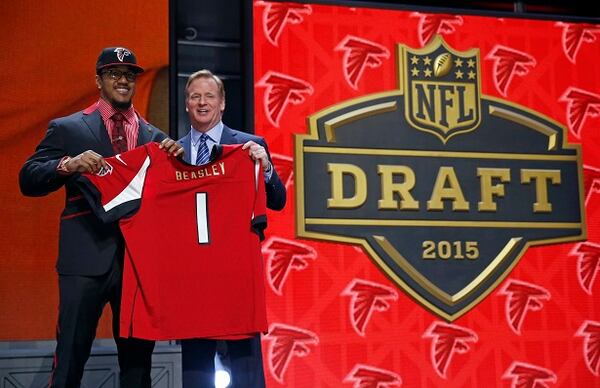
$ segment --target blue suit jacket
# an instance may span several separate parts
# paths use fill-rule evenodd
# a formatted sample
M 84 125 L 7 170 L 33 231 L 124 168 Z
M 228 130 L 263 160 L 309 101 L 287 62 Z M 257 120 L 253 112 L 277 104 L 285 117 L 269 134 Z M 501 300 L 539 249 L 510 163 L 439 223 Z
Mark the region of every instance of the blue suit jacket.
M 284 206 L 286 202 L 286 189 L 273 166 L 273 173 L 270 179 L 265 185 L 267 197 L 267 207 L 274 210 L 281 210 Z M 271 160 L 267 145 L 264 138 L 236 130 L 230 128 L 224 125 L 220 144 L 242 144 L 251 140 L 263 146 L 269 156 L 269 160 Z M 183 147 L 185 152 L 183 158 L 186 163 L 194 164 L 190 161 L 191 153 L 191 131 L 185 136 L 178 141 Z
M 94 106 L 69 116 L 52 120 L 45 136 L 37 147 L 35 152 L 24 164 L 19 175 L 20 190 L 23 194 L 29 196 L 43 196 L 55 191 L 64 186 L 66 190 L 66 203 L 61 215 L 57 273 L 90 276 L 107 273 L 115 259 L 122 259 L 123 249 L 123 238 L 117 223 L 104 224 L 92 213 L 88 203 L 74 183 L 79 174 L 68 176 L 58 174 L 56 170 L 59 161 L 65 156 L 75 156 L 87 150 L 92 150 L 105 157 L 115 156 L 108 133 L 98 110 Z M 160 141 L 166 137 L 162 131 L 140 119 L 137 146 L 153 141 Z

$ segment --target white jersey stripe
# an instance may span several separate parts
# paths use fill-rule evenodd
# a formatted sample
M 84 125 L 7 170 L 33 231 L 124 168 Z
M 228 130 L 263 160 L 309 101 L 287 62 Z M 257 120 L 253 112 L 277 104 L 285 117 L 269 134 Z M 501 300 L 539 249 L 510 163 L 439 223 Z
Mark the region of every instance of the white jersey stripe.
M 143 164 L 138 172 L 125 189 L 109 202 L 103 206 L 104 210 L 107 212 L 120 205 L 127 202 L 139 199 L 141 198 L 141 192 L 144 185 L 147 169 L 150 164 L 150 157 L 146 156 Z
M 260 168 L 262 168 L 262 167 L 259 160 L 255 160 L 254 178 L 255 180 L 255 198 L 258 191 L 258 187 L 259 183 L 258 181 L 260 172 Z M 255 213 L 253 208 L 252 215 L 252 219 L 256 218 L 255 217 Z M 255 201 L 256 203 L 256 198 Z

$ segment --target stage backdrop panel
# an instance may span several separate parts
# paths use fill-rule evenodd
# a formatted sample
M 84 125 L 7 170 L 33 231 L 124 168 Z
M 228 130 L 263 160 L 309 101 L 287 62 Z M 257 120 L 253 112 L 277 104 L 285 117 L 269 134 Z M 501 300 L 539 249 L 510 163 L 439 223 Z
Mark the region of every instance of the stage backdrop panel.
M 600 386 L 600 324 L 599 283 L 600 231 L 597 220 L 600 204 L 600 117 L 600 25 L 566 22 L 327 5 L 255 1 L 254 6 L 254 68 L 256 133 L 267 138 L 276 167 L 288 189 L 288 204 L 282 212 L 269 214 L 268 237 L 264 244 L 270 328 L 262 343 L 268 386 L 302 387 L 547 386 Z M 387 237 L 377 235 L 382 227 L 372 212 L 398 213 L 389 207 L 405 206 L 412 215 L 408 220 L 389 215 Z M 486 273 L 483 265 L 466 274 L 464 263 L 483 261 L 488 256 L 508 259 Z M 536 192 L 523 170 L 545 171 L 547 185 Z M 496 216 L 488 230 L 470 227 Z M 414 269 L 433 254 L 437 264 Z M 416 241 L 423 252 L 401 251 Z M 508 236 L 510 241 L 488 249 L 491 242 Z M 400 204 L 400 194 L 390 189 L 399 185 L 407 189 Z M 461 286 L 464 277 L 473 279 L 475 286 Z M 453 227 L 439 240 L 445 222 Z M 379 165 L 368 158 L 384 153 Z M 392 197 L 380 198 L 386 186 Z M 429 188 L 421 190 L 421 182 L 429 182 Z M 323 199 L 319 206 L 311 198 Z
M 2 189 L 0 195 L 2 218 L 0 225 L 0 304 L 3 310 L 0 320 L 0 341 L 54 339 L 58 299 L 57 275 L 54 268 L 57 254 L 59 216 L 64 204 L 64 189 L 41 198 L 22 197 L 18 185 L 18 172 L 45 134 L 50 120 L 84 109 L 99 98 L 95 81 L 95 63 L 102 48 L 119 45 L 131 48 L 146 71 L 138 80 L 134 105 L 145 118 L 149 117 L 149 104 L 155 79 L 160 70 L 168 67 L 168 3 L 163 0 L 133 0 L 125 4 L 115 0 L 93 3 L 58 0 L 44 2 L 25 0 L 17 2 L 1 2 L 0 11 L 4 33 L 0 37 L 3 54 L 0 58 L 0 115 L 2 122 L 0 141 Z M 97 337 L 112 338 L 109 315 L 105 313 Z

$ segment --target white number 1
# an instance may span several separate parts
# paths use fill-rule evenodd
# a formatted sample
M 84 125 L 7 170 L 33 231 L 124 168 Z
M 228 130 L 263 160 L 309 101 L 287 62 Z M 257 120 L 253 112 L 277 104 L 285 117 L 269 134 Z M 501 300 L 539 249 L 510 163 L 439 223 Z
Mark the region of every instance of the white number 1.
M 197 220 L 198 242 L 201 244 L 205 244 L 209 242 L 209 238 L 207 206 L 207 193 L 196 193 L 196 214 Z

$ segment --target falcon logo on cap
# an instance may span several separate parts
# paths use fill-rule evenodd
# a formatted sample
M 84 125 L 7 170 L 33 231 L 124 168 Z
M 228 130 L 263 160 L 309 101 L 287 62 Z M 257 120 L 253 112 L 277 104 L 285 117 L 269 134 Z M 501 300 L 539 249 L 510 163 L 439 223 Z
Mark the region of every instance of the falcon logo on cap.
M 117 53 L 117 57 L 120 62 L 123 62 L 124 57 L 127 56 L 131 55 L 131 52 L 124 48 L 119 47 L 115 48 L 114 52 Z

